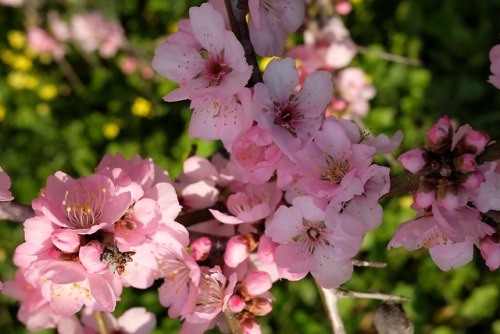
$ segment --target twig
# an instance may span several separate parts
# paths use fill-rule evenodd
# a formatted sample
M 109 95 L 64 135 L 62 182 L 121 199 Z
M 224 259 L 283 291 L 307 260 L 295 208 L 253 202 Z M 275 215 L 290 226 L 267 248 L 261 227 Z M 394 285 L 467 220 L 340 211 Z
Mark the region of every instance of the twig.
M 76 73 L 73 69 L 71 65 L 67 62 L 65 58 L 60 58 L 62 59 L 56 59 L 56 61 L 61 70 L 68 80 L 70 84 L 77 93 L 81 93 L 84 89 L 84 87 L 80 79 Z
M 13 202 L 0 202 L 0 220 L 6 220 L 18 222 L 24 222 L 25 220 L 34 216 L 34 212 L 31 206 L 26 205 Z
M 387 265 L 387 263 L 379 262 L 365 261 L 353 259 L 352 262 L 353 265 L 359 267 L 364 267 L 381 268 L 385 268 Z
M 110 334 L 110 333 L 109 329 L 108 329 L 102 313 L 103 312 L 94 311 L 93 314 L 95 320 L 98 328 L 98 333 L 101 334 Z
M 405 57 L 403 56 L 392 54 L 385 52 L 377 50 L 373 50 L 366 47 L 361 46 L 357 46 L 358 52 L 364 54 L 371 55 L 388 61 L 400 63 L 413 66 L 421 67 L 424 65 L 422 61 L 418 59 Z
M 247 7 L 242 0 L 225 0 L 225 4 L 231 26 L 232 31 L 243 46 L 247 63 L 252 66 L 252 74 L 247 85 L 249 87 L 253 87 L 257 82 L 262 82 L 262 78 L 253 46 L 250 40 L 248 27 L 246 19 Z
M 407 297 L 388 294 L 372 292 L 359 292 L 355 291 L 343 290 L 338 289 L 337 294 L 337 295 L 339 299 L 344 298 L 358 298 L 373 299 L 389 301 L 406 301 L 410 300 Z
M 338 304 L 338 300 L 342 297 L 338 294 L 339 290 L 337 289 L 326 289 L 322 287 L 316 282 L 316 284 L 320 293 L 321 298 L 326 309 L 326 312 L 329 318 L 332 327 L 335 334 L 347 334 L 339 311 Z
M 233 312 L 228 308 L 225 309 L 224 314 L 226 321 L 228 324 L 230 331 L 230 333 L 235 334 L 242 334 L 241 326 L 239 324 L 236 320 Z

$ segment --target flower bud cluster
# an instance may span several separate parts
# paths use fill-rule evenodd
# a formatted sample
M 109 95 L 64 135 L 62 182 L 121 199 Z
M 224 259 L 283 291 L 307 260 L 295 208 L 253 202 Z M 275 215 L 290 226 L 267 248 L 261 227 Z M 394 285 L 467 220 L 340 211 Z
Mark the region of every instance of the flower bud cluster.
M 417 217 L 401 225 L 390 243 L 389 248 L 403 246 L 410 250 L 422 247 L 428 248 L 433 261 L 443 270 L 461 266 L 472 260 L 474 245 L 478 246 L 490 269 L 495 271 L 500 264 L 493 250 L 498 249 L 498 243 L 494 241 L 498 235 L 498 224 L 488 217 L 489 210 L 500 210 L 500 175 L 497 161 L 483 162 L 479 158 L 491 140 L 486 133 L 472 129 L 469 125 L 463 125 L 455 131 L 448 116 L 444 116 L 427 132 L 427 148 L 411 150 L 401 155 L 398 159 L 408 171 L 421 175 L 418 188 L 413 195 L 413 208 L 418 212 Z

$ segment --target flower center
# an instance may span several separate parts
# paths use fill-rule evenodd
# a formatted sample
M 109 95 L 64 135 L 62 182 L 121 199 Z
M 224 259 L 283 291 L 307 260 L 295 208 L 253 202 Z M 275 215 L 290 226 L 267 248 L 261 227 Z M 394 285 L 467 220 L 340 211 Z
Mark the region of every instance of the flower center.
M 288 101 L 282 103 L 278 103 L 274 102 L 276 116 L 274 120 L 274 124 L 284 127 L 288 131 L 294 136 L 297 137 L 297 127 L 299 123 L 303 118 L 303 116 L 297 109 L 294 102 Z M 293 95 L 289 98 L 294 99 Z
M 90 192 L 87 187 L 84 186 L 80 188 L 76 188 L 74 192 L 66 191 L 65 198 L 62 203 L 62 205 L 67 214 L 68 220 L 77 228 L 87 228 L 97 224 L 101 216 L 106 197 L 106 189 L 98 186 L 97 192 Z
M 332 233 L 325 225 L 324 221 L 314 222 L 308 221 L 304 219 L 303 222 L 303 227 L 301 233 L 294 237 L 293 240 L 298 243 L 298 249 L 309 254 L 309 255 L 313 255 L 316 247 L 323 247 L 331 245 L 328 239 L 328 235 Z
M 339 184 L 342 180 L 342 178 L 346 175 L 349 170 L 349 165 L 347 161 L 337 161 L 332 157 L 328 154 L 324 152 L 323 154 L 325 158 L 327 165 L 322 174 L 321 177 L 322 180 L 330 181 L 331 184 Z

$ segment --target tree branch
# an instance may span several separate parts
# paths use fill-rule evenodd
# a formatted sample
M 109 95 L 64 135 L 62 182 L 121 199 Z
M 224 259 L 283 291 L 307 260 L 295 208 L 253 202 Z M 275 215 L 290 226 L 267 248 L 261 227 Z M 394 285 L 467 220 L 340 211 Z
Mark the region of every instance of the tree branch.
M 26 205 L 13 202 L 0 202 L 0 220 L 6 220 L 18 222 L 24 222 L 25 220 L 34 216 L 34 212 L 31 206 Z
M 253 87 L 257 82 L 262 82 L 262 78 L 253 46 L 250 40 L 248 26 L 246 19 L 246 16 L 248 9 L 243 0 L 225 0 L 225 4 L 232 30 L 236 37 L 243 46 L 247 63 L 252 66 L 252 74 L 247 85 L 249 87 Z

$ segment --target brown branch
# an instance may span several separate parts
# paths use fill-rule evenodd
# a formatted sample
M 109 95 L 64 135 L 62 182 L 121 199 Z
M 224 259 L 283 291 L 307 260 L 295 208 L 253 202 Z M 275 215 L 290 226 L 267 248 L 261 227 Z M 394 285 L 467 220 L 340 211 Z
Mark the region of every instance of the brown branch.
M 24 222 L 25 220 L 34 216 L 34 212 L 31 206 L 26 205 L 13 202 L 0 202 L 0 220 L 6 220 L 20 222 Z
M 252 74 L 247 85 L 248 87 L 252 87 L 257 83 L 262 81 L 262 77 L 259 68 L 256 55 L 252 44 L 250 40 L 248 26 L 246 19 L 246 15 L 248 11 L 248 8 L 244 0 L 225 0 L 225 4 L 229 19 L 232 31 L 243 46 L 247 63 L 252 66 Z

